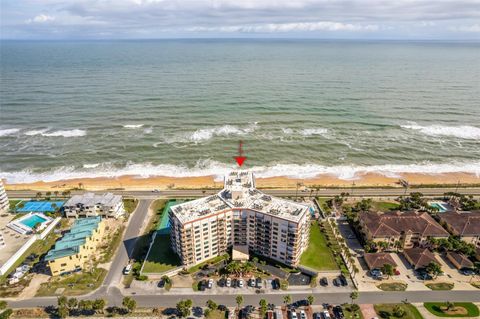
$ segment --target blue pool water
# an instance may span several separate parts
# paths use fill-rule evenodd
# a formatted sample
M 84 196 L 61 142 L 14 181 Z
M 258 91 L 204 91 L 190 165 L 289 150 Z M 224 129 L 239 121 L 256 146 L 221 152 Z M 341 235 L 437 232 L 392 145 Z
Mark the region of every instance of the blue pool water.
M 447 209 L 442 205 L 437 203 L 433 203 L 429 205 L 432 207 L 438 208 L 438 211 L 441 212 L 445 212 Z
M 46 221 L 46 219 L 41 217 L 37 215 L 33 215 L 19 222 L 30 228 L 32 228 L 38 223 L 42 223 Z

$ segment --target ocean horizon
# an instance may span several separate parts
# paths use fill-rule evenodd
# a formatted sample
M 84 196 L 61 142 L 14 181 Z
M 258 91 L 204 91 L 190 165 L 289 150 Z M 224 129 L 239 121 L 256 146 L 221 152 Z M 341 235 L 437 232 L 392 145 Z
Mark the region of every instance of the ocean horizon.
M 234 160 L 240 139 L 247 159 L 245 166 L 261 177 L 283 176 L 309 179 L 320 174 L 330 174 L 346 180 L 353 179 L 360 173 L 377 173 L 392 177 L 404 173 L 433 174 L 466 172 L 480 177 L 480 75 L 479 42 L 280 39 L 161 39 L 163 40 L 1 41 L 0 118 L 0 177 L 11 183 L 17 183 L 93 177 L 116 177 L 125 175 L 187 177 L 221 175 L 236 166 Z

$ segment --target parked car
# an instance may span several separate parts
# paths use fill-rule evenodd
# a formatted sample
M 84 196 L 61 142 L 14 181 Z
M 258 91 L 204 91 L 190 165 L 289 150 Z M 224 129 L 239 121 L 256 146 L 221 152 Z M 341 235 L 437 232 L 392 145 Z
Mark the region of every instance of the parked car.
M 226 287 L 231 287 L 232 282 L 231 279 L 232 278 L 227 278 L 225 283 Z
M 399 274 L 400 276 L 400 271 L 396 269 L 395 268 L 394 275 L 398 276 Z
M 334 286 L 338 286 L 336 287 L 340 286 L 339 282 L 337 278 L 334 278 L 333 281 Z
M 334 308 L 333 306 L 333 311 L 336 317 L 341 319 L 345 317 L 344 316 L 343 310 L 341 306 L 335 306 Z
M 238 282 L 238 286 L 239 288 L 243 288 L 244 287 L 244 283 L 243 279 L 239 279 Z
M 248 286 L 253 287 L 255 287 L 255 280 L 256 279 L 252 278 L 248 280 Z
M 290 311 L 289 316 L 290 319 L 298 319 L 297 315 L 295 311 Z
M 460 273 L 466 276 L 471 276 L 475 275 L 475 271 L 472 269 L 466 268 L 462 268 L 460 271 Z
M 280 280 L 277 278 L 273 280 L 272 283 L 272 287 L 275 291 L 276 290 L 280 289 L 281 285 L 280 284 Z
M 331 319 L 331 317 L 328 311 L 326 310 L 321 314 L 323 314 L 323 318 L 326 319 Z
M 126 265 L 123 271 L 123 274 L 126 275 L 130 274 L 130 273 L 132 269 L 132 263 L 131 265 L 130 263 Z
M 316 312 L 314 313 L 313 314 L 313 319 L 322 319 L 322 317 L 321 313 L 317 312 Z
M 214 283 L 213 279 L 209 279 L 208 282 L 208 287 L 210 290 L 213 286 L 213 282 Z
M 164 288 L 165 286 L 165 282 L 163 279 L 159 281 L 157 285 L 158 288 Z
M 258 288 L 262 288 L 262 280 L 260 277 L 256 279 L 256 287 Z
M 348 284 L 347 280 L 346 280 L 345 276 L 341 275 L 340 277 L 339 275 L 340 284 L 343 286 L 347 286 Z
M 320 279 L 320 285 L 323 286 L 328 286 L 328 279 L 325 277 L 324 277 Z
M 304 310 L 300 310 L 299 315 L 300 313 L 300 319 L 306 319 L 306 314 Z

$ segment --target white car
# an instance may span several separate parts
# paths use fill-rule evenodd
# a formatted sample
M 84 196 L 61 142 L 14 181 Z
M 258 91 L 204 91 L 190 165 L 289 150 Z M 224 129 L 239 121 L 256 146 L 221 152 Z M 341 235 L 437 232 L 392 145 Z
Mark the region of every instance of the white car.
M 128 265 L 124 268 L 123 273 L 125 275 L 131 274 L 130 273 L 132 269 L 132 264 L 126 264 Z
M 231 278 L 227 278 L 226 281 L 226 287 L 231 287 Z
M 297 315 L 295 311 L 291 311 L 290 314 L 290 319 L 298 319 Z
M 238 282 L 238 286 L 239 288 L 243 288 L 244 287 L 244 283 L 243 279 L 239 279 Z
M 212 288 L 213 286 L 213 279 L 209 279 L 208 282 L 208 288 Z
M 304 310 L 300 310 L 300 319 L 306 319 L 306 314 Z
M 326 310 L 324 312 L 323 310 L 323 315 L 324 319 L 331 319 L 329 312 Z

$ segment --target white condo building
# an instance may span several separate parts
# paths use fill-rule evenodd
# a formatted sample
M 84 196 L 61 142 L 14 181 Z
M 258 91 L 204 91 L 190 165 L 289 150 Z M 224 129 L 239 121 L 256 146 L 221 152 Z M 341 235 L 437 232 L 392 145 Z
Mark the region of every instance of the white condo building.
M 184 265 L 191 266 L 220 255 L 226 253 L 229 247 L 241 246 L 246 247 L 252 252 L 281 262 L 288 265 L 295 266 L 299 263 L 301 254 L 307 249 L 310 227 L 310 215 L 309 206 L 278 198 L 267 195 L 256 189 L 253 173 L 245 171 L 232 172 L 225 177 L 224 189 L 217 194 L 192 201 L 172 206 L 170 212 L 171 236 L 171 246 L 181 259 Z
M 9 202 L 8 197 L 5 190 L 3 183 L 3 182 L 0 178 L 0 213 L 4 213 L 8 211 L 9 207 Z
M 111 217 L 117 218 L 125 213 L 124 204 L 121 195 L 115 195 L 111 193 L 96 194 L 94 193 L 83 193 L 85 194 L 72 196 L 63 206 L 64 212 L 66 217 L 90 217 L 94 216 Z

